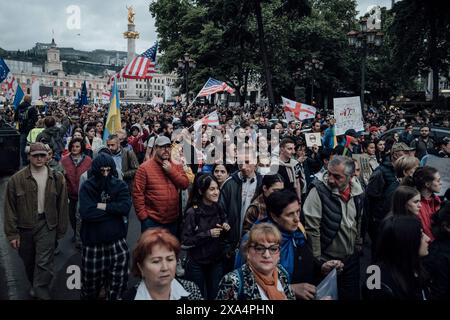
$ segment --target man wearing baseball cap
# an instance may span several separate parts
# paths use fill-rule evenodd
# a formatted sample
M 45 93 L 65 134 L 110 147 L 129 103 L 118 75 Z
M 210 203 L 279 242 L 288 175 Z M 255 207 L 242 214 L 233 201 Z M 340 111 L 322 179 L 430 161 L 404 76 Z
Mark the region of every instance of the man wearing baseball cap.
M 66 231 L 68 222 L 68 202 L 67 189 L 64 177 L 61 173 L 54 171 L 47 166 L 48 150 L 43 143 L 38 142 L 31 144 L 28 151 L 30 164 L 12 176 L 7 183 L 4 209 L 5 213 L 5 233 L 12 247 L 17 250 L 24 263 L 26 272 L 31 285 L 30 296 L 46 300 L 50 299 L 50 284 L 53 276 L 55 244 L 57 239 L 62 238 Z
M 179 189 L 186 189 L 189 184 L 188 178 L 182 166 L 171 161 L 171 142 L 169 138 L 165 136 L 159 136 L 155 139 L 154 146 L 154 156 L 142 164 L 137 171 L 135 176 L 133 194 L 133 201 L 136 213 L 141 222 L 141 230 L 142 232 L 149 228 L 160 227 L 167 228 L 172 234 L 177 235 L 177 221 L 179 213 Z

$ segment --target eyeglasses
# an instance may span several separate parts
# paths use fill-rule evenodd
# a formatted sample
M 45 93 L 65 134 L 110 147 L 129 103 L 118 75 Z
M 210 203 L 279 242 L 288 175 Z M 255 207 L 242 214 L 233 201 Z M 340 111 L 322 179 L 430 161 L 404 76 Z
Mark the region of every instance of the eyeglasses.
M 253 245 L 249 247 L 253 248 L 258 254 L 263 254 L 268 250 L 271 255 L 277 254 L 280 250 L 280 246 L 278 245 L 274 245 L 267 247 L 257 244 L 259 245 Z
M 100 168 L 100 172 L 110 172 L 111 170 L 111 168 Z

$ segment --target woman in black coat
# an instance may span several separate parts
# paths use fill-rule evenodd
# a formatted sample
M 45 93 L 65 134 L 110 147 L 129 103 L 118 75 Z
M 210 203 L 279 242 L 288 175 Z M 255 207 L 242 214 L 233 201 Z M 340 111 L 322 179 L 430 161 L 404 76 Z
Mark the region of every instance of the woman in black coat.
M 204 297 L 211 300 L 215 298 L 217 294 L 219 282 L 223 275 L 223 249 L 221 236 L 230 229 L 226 216 L 218 204 L 220 192 L 218 180 L 211 174 L 203 174 L 196 177 L 184 220 L 181 238 L 183 248 L 187 250 L 187 260 L 185 274 L 186 279 L 192 281 L 198 285 Z
M 432 278 L 431 287 L 431 299 L 450 300 L 450 205 L 449 201 L 445 206 L 440 209 L 437 213 L 432 216 L 432 231 L 435 239 L 430 246 L 429 254 L 425 260 L 425 266 Z
M 380 226 L 380 233 L 378 239 L 376 250 L 375 261 L 376 271 L 368 277 L 370 277 L 366 283 L 373 284 L 370 288 L 366 285 L 363 289 L 365 298 L 371 300 L 426 300 L 430 298 L 428 280 L 427 274 L 423 268 L 421 262 L 422 258 L 428 255 L 428 246 L 430 239 L 423 231 L 420 220 L 416 216 L 395 215 L 386 217 Z

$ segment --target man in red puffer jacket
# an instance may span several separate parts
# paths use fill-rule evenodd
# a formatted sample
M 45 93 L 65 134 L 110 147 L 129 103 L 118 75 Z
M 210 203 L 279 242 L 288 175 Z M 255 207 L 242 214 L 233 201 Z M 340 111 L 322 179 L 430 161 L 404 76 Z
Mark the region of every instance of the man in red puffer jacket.
M 162 227 L 168 229 L 172 234 L 177 235 L 177 221 L 179 213 L 179 189 L 186 189 L 189 184 L 188 178 L 181 165 L 176 164 L 170 160 L 171 148 L 171 143 L 170 139 L 164 136 L 159 136 L 155 141 L 155 153 L 154 157 L 143 163 L 136 172 L 133 191 L 133 202 L 136 213 L 141 222 L 141 232 L 154 227 Z

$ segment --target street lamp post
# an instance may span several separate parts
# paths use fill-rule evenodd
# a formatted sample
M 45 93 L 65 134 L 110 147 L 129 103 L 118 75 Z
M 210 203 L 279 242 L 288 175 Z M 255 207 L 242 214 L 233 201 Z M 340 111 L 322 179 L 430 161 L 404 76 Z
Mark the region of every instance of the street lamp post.
M 311 102 L 309 103 L 313 104 L 314 98 L 314 92 L 315 76 L 315 72 L 323 69 L 323 67 L 324 63 L 316 58 L 312 58 L 312 60 L 310 61 L 306 61 L 305 64 L 305 70 L 309 73 L 311 74 Z
M 184 74 L 185 85 L 186 95 L 186 104 L 189 105 L 189 97 L 188 80 L 188 76 L 191 70 L 196 68 L 196 62 L 192 59 L 190 57 L 188 53 L 185 53 L 183 57 L 184 58 L 179 59 L 178 62 L 178 67 L 180 71 Z
M 368 24 L 367 26 L 368 19 L 364 17 L 359 20 L 360 27 L 360 31 L 355 31 L 353 30 L 347 33 L 348 42 L 350 46 L 354 47 L 361 52 L 361 92 L 360 96 L 361 102 L 361 107 L 364 108 L 365 83 L 366 71 L 366 66 L 367 56 L 370 49 L 381 46 L 384 34 L 377 28 L 368 29 Z

